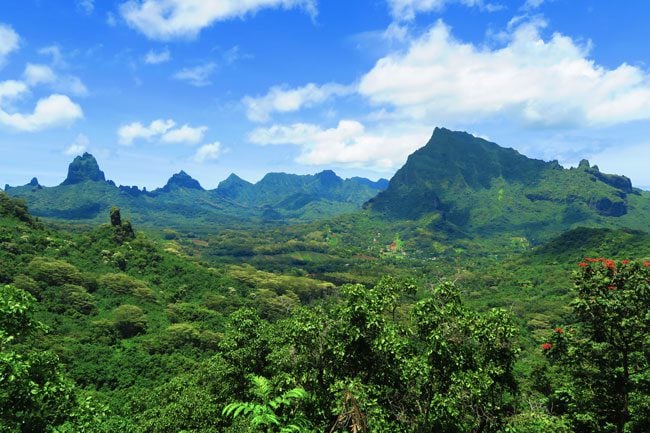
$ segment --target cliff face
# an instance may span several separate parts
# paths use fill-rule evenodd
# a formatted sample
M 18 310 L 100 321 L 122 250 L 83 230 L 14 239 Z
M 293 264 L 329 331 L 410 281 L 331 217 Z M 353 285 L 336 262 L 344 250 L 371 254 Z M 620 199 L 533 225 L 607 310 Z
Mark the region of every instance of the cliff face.
M 105 181 L 105 175 L 100 169 L 96 160 L 90 153 L 85 153 L 81 156 L 77 156 L 69 166 L 67 177 L 61 185 L 72 185 L 87 181 Z

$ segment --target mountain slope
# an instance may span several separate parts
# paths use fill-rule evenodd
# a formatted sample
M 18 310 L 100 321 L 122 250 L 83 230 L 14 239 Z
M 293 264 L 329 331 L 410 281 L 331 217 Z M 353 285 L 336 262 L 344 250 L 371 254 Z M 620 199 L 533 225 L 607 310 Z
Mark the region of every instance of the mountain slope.
M 437 127 L 427 145 L 413 153 L 402 168 L 392 178 L 387 189 L 366 203 L 365 207 L 394 219 L 416 220 L 434 214 L 438 214 L 437 225 L 472 233 L 487 234 L 501 232 L 516 232 L 532 236 L 547 236 L 580 225 L 625 226 L 640 227 L 650 222 L 650 215 L 643 210 L 650 202 L 648 194 L 633 188 L 629 179 L 623 176 L 604 174 L 584 160 L 578 168 L 564 169 L 555 161 L 549 162 L 528 158 L 514 150 L 505 148 L 463 132 L 456 132 Z
M 330 170 L 313 175 L 297 175 L 281 173 L 271 173 L 254 185 L 232 174 L 214 190 L 205 190 L 199 182 L 183 171 L 173 175 L 164 187 L 151 191 L 133 186 L 116 186 L 114 182 L 106 179 L 93 155 L 86 153 L 75 158 L 70 165 L 66 179 L 56 187 L 42 187 L 35 178 L 26 185 L 18 187 L 5 186 L 5 190 L 9 195 L 25 199 L 34 215 L 51 218 L 80 221 L 97 221 L 114 205 L 121 207 L 126 215 L 139 225 L 183 228 L 238 224 L 242 222 L 251 222 L 297 220 L 312 220 L 354 211 L 360 209 L 361 205 L 380 191 L 387 181 L 383 180 L 376 182 L 359 178 L 343 180 Z

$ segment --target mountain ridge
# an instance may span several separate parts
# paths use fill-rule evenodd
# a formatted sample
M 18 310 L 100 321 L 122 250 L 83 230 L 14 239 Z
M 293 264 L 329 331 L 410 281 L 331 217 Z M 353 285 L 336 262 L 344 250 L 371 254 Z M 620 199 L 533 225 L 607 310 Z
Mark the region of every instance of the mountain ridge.
M 35 177 L 26 185 L 13 187 L 6 184 L 5 190 L 8 194 L 25 199 L 36 216 L 69 220 L 97 220 L 101 214 L 114 205 L 121 206 L 136 223 L 169 226 L 176 226 L 179 220 L 190 226 L 193 222 L 206 225 L 223 224 L 236 224 L 236 221 L 277 222 L 292 220 L 312 220 L 354 211 L 379 191 L 384 183 L 380 180 L 376 182 L 366 179 L 343 179 L 329 169 L 312 175 L 299 175 L 283 173 L 269 173 L 256 183 L 251 183 L 234 174 L 220 182 L 216 189 L 204 189 L 199 182 L 183 170 L 172 175 L 164 186 L 151 191 L 137 186 L 116 185 L 113 181 L 107 180 L 95 157 L 88 153 L 74 158 L 68 169 L 68 175 L 61 184 L 51 187 L 41 186 Z
M 573 227 L 577 224 L 629 225 L 636 227 L 648 221 L 648 215 L 634 210 L 642 191 L 634 188 L 628 177 L 601 173 L 596 165 L 591 167 L 585 159 L 577 168 L 564 169 L 556 160 L 548 162 L 527 157 L 514 150 L 462 132 L 436 128 L 427 144 L 413 153 L 391 179 L 387 188 L 364 204 L 365 208 L 396 220 L 417 220 L 433 214 L 439 215 L 438 223 L 466 232 L 484 234 L 513 228 L 524 233 L 559 232 Z M 620 222 L 610 219 L 624 217 Z

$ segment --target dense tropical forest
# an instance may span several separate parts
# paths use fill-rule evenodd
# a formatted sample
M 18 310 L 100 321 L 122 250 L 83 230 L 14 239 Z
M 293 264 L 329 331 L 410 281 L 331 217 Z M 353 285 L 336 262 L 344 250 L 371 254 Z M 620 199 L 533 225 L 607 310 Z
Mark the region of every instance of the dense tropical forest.
M 634 188 L 627 177 L 602 173 L 586 161 L 572 169 L 530 158 L 465 133 L 437 128 L 428 144 L 414 153 L 389 182 L 341 178 L 329 171 L 309 176 L 270 174 L 254 185 L 232 174 L 214 190 L 205 190 L 184 171 L 173 176 L 165 187 L 150 192 L 109 182 L 90 154 L 75 158 L 62 185 L 43 188 L 36 179 L 0 193 L 0 432 L 312 432 L 641 433 L 650 431 L 650 233 L 650 193 Z

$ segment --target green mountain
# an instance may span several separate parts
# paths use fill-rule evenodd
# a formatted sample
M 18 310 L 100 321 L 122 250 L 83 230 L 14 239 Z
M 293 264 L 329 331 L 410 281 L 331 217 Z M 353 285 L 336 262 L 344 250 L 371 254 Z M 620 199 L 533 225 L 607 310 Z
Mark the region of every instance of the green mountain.
M 417 220 L 430 221 L 439 228 L 466 233 L 483 234 L 510 233 L 533 237 L 546 237 L 580 225 L 644 228 L 650 223 L 650 193 L 633 188 L 628 177 L 601 173 L 597 166 L 592 166 L 584 159 L 577 168 L 563 169 L 557 161 L 547 162 L 529 158 L 512 149 L 502 148 L 496 144 L 463 132 L 456 132 L 441 128 L 436 128 L 429 142 L 410 156 L 405 164 L 392 178 L 387 189 L 366 203 L 365 207 L 394 220 Z
M 150 191 L 133 186 L 116 186 L 114 182 L 106 179 L 93 155 L 86 153 L 75 158 L 70 165 L 66 179 L 56 187 L 42 187 L 36 178 L 25 185 L 17 187 L 5 186 L 5 190 L 9 195 L 25 199 L 32 213 L 37 216 L 66 220 L 98 222 L 113 205 L 119 206 L 129 218 L 139 225 L 182 228 L 213 227 L 217 225 L 235 225 L 240 223 L 279 222 L 313 220 L 358 210 L 364 202 L 374 196 L 388 183 L 385 179 L 375 182 L 363 178 L 343 179 L 330 170 L 313 175 L 297 175 L 282 173 L 270 173 L 254 185 L 232 174 L 214 190 L 205 190 L 200 183 L 184 171 L 174 174 L 162 188 Z

